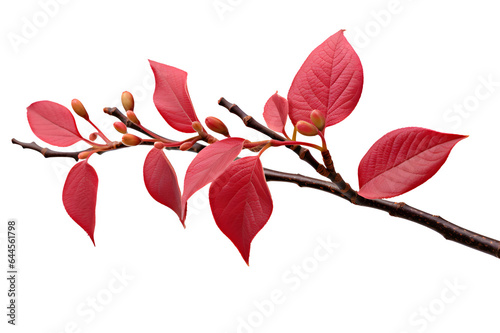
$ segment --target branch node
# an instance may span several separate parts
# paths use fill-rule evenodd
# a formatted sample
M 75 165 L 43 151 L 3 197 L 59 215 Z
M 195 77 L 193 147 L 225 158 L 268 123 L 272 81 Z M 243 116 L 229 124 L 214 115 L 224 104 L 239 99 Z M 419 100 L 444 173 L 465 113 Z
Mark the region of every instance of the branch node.
M 245 126 L 248 126 L 248 123 L 252 120 L 252 116 L 248 115 L 243 118 L 243 123 L 244 121 Z M 235 105 L 234 103 L 231 107 Z

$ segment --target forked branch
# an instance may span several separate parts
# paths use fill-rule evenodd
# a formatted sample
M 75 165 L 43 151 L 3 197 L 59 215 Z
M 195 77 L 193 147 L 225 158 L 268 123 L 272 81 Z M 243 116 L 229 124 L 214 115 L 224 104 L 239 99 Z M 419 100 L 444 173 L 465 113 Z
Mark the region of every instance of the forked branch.
M 384 211 L 391 215 L 412 221 L 427 227 L 441 234 L 444 238 L 500 258 L 500 242 L 494 239 L 479 234 L 463 228 L 452 223 L 438 216 L 427 213 L 405 204 L 393 202 L 386 200 L 373 200 L 364 198 L 356 193 L 356 200 L 352 201 L 346 194 L 345 190 L 340 189 L 338 185 L 333 182 L 314 178 L 296 174 L 287 173 L 266 168 L 264 170 L 267 182 L 274 181 L 293 183 L 301 187 L 305 187 L 324 191 L 344 199 L 357 205 L 376 209 Z M 78 154 L 83 151 L 74 152 L 56 151 L 48 148 L 44 148 L 33 142 L 27 143 L 12 139 L 12 143 L 19 145 L 24 148 L 30 149 L 38 152 L 46 158 L 53 157 L 63 157 L 78 160 Z M 114 108 L 109 114 L 114 116 L 123 121 L 127 119 L 119 110 Z M 265 130 L 263 125 L 254 120 L 252 122 L 257 130 L 261 129 L 264 134 L 269 133 L 269 129 Z M 309 152 L 306 161 L 314 167 L 316 163 L 320 165 Z M 195 144 L 190 151 L 197 153 L 201 151 L 205 146 L 201 144 Z M 293 148 L 300 152 L 308 149 L 297 146 Z M 129 147 L 121 144 L 117 148 L 118 150 Z M 144 142 L 140 145 L 150 145 L 153 143 L 148 142 Z M 274 139 L 279 139 L 276 135 L 272 134 Z M 177 149 L 168 147 L 164 149 Z M 131 126 L 129 121 L 126 125 Z
M 288 147 L 292 149 L 299 155 L 299 157 L 313 167 L 317 172 L 330 179 L 331 182 L 295 174 L 285 173 L 267 169 L 265 171 L 267 181 L 277 181 L 294 183 L 301 187 L 309 187 L 328 192 L 349 201 L 355 205 L 378 209 L 386 212 L 393 216 L 409 220 L 427 227 L 441 234 L 445 239 L 453 241 L 500 258 L 500 241 L 476 233 L 456 225 L 446 220 L 439 216 L 430 214 L 408 205 L 403 202 L 394 202 L 386 200 L 377 199 L 375 200 L 362 197 L 346 183 L 338 173 L 332 174 L 312 156 L 308 149 L 298 146 Z M 229 102 L 222 97 L 218 104 L 228 109 L 232 113 L 241 118 L 245 125 L 276 140 L 285 141 L 285 138 L 261 124 L 252 117 L 248 115 L 236 105 Z

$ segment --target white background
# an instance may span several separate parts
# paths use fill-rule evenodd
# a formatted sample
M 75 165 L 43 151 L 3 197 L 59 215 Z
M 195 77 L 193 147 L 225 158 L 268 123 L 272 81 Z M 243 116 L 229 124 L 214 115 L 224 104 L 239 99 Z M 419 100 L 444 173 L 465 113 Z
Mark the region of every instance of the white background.
M 357 189 L 357 164 L 372 143 L 386 132 L 404 126 L 419 126 L 471 136 L 457 145 L 441 170 L 428 183 L 397 199 L 485 235 L 500 239 L 500 222 L 498 216 L 498 135 L 500 99 L 500 53 L 498 9 L 494 1 L 312 1 L 304 2 L 250 0 L 140 1 L 3 1 L 0 9 L 1 35 L 1 148 L 2 156 L 0 265 L 6 272 L 5 222 L 11 217 L 19 221 L 19 266 L 18 327 L 6 325 L 7 280 L 0 282 L 1 332 L 305 332 L 447 332 L 492 331 L 498 326 L 500 260 L 449 241 L 422 226 L 369 209 L 354 207 L 336 197 L 290 184 L 269 183 L 274 200 L 274 215 L 253 241 L 249 268 L 232 244 L 215 226 L 204 190 L 191 199 L 186 231 L 173 213 L 149 197 L 142 180 L 142 164 L 148 149 L 141 147 L 90 158 L 100 178 L 94 248 L 85 233 L 66 214 L 61 201 L 62 183 L 74 161 L 42 158 L 40 154 L 10 144 L 11 138 L 42 143 L 30 132 L 25 108 L 33 102 L 46 99 L 70 106 L 71 99 L 79 98 L 104 132 L 119 140 L 101 107 L 118 106 L 121 92 L 129 89 L 136 97 L 136 112 L 144 125 L 171 138 L 185 138 L 168 127 L 152 105 L 153 83 L 148 58 L 187 70 L 190 93 L 200 119 L 213 114 L 226 122 L 234 135 L 260 139 L 216 103 L 223 96 L 260 120 L 264 103 L 277 89 L 284 97 L 296 72 L 311 50 L 341 28 L 359 54 L 365 71 L 364 91 L 357 108 L 348 119 L 328 130 L 327 137 L 338 171 Z M 263 155 L 264 166 L 315 176 L 313 172 L 286 149 L 274 149 Z M 170 151 L 169 156 L 181 180 L 193 154 Z M 338 246 L 329 253 L 319 246 L 330 241 Z M 77 119 L 81 132 L 90 133 L 87 125 Z M 217 11 L 215 5 L 226 6 L 226 11 Z M 125 281 L 115 279 L 121 273 L 127 276 Z M 459 114 L 453 105 L 460 106 L 465 111 Z

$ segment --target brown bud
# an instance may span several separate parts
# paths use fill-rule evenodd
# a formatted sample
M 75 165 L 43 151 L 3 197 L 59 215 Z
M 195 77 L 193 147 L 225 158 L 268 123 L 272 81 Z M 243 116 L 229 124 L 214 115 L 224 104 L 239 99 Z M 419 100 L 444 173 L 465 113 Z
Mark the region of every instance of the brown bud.
M 296 125 L 297 131 L 301 134 L 307 136 L 314 136 L 318 134 L 318 128 L 312 124 L 308 122 L 301 120 L 296 123 Z
M 187 141 L 189 142 L 184 142 L 184 143 L 180 145 L 179 150 L 184 151 L 189 150 L 195 143 L 195 141 Z
M 83 151 L 78 154 L 78 159 L 80 159 L 80 160 L 88 158 L 92 153 L 92 151 Z
M 125 124 L 121 122 L 115 122 L 113 125 L 116 130 L 120 133 L 122 134 L 126 134 L 127 132 L 127 128 Z
M 71 105 L 75 113 L 81 117 L 87 120 L 89 119 L 88 114 L 85 108 L 81 102 L 77 99 L 73 99 L 71 103 Z
M 135 135 L 131 134 L 124 134 L 122 138 L 122 141 L 125 145 L 130 146 L 134 146 L 139 145 L 142 141 L 143 140 L 139 137 Z
M 158 141 L 157 140 L 154 144 L 154 147 L 158 149 L 163 149 L 165 147 L 163 143 Z
M 202 135 L 204 133 L 203 128 L 200 122 L 199 121 L 195 121 L 193 122 L 192 123 L 192 127 L 198 134 Z
M 122 93 L 121 98 L 122 104 L 126 112 L 130 110 L 133 111 L 134 109 L 134 100 L 133 96 L 130 92 L 126 91 Z
M 127 118 L 135 124 L 138 125 L 140 125 L 140 122 L 134 112 L 129 110 L 129 111 L 126 112 Z
M 227 128 L 225 124 L 222 121 L 215 117 L 210 116 L 205 119 L 205 122 L 208 128 L 213 131 L 217 133 L 221 134 L 227 137 L 229 137 L 229 133 Z
M 310 115 L 310 118 L 313 124 L 317 127 L 319 131 L 323 131 L 326 122 L 324 114 L 318 110 L 313 110 Z
M 91 141 L 95 141 L 97 139 L 98 135 L 96 132 L 94 132 L 89 135 L 89 140 Z

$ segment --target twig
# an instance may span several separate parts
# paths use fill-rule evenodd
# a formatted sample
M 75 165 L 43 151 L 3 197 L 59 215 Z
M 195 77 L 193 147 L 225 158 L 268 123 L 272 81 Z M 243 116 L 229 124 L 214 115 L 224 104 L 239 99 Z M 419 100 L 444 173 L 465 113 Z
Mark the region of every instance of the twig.
M 320 163 L 314 158 L 308 149 L 300 146 L 286 146 L 291 149 L 303 160 L 313 167 L 316 172 L 332 181 L 342 191 L 342 197 L 349 200 L 353 203 L 355 203 L 358 197 L 357 192 L 353 190 L 349 184 L 345 182 L 340 174 L 335 172 L 329 151 L 322 154 L 328 167 Z M 219 99 L 218 104 L 226 108 L 230 112 L 238 116 L 243 121 L 246 126 L 264 134 L 275 140 L 283 141 L 287 140 L 285 138 L 260 123 L 251 116 L 247 114 L 239 107 L 235 104 L 230 103 L 223 97 Z
M 115 117 L 125 124 L 127 127 L 135 130 L 146 135 L 151 138 L 155 138 L 150 133 L 151 133 L 159 137 L 168 141 L 173 141 L 173 140 L 166 138 L 155 133 L 151 131 L 148 133 L 138 126 L 129 120 L 118 108 L 114 107 L 105 107 L 104 112 L 110 115 Z M 196 143 L 187 151 L 191 151 L 197 153 L 202 150 L 206 146 L 202 144 Z M 179 147 L 167 147 L 164 149 L 171 150 L 179 150 Z
M 226 108 L 230 112 L 238 116 L 243 121 L 246 126 L 264 134 L 272 139 L 282 141 L 287 140 L 282 136 L 261 124 L 251 116 L 246 114 L 240 107 L 227 101 L 224 97 L 219 99 L 218 104 Z M 323 165 L 318 162 L 312 155 L 309 150 L 303 147 L 295 145 L 286 146 L 291 149 L 303 160 L 309 164 L 319 173 L 324 176 L 328 178 L 330 174 Z

